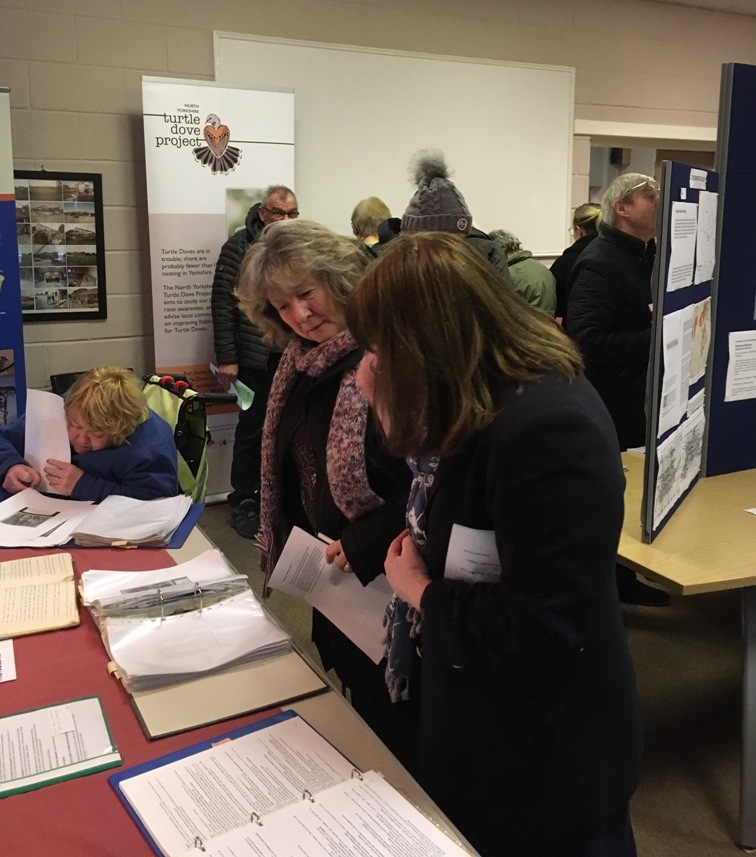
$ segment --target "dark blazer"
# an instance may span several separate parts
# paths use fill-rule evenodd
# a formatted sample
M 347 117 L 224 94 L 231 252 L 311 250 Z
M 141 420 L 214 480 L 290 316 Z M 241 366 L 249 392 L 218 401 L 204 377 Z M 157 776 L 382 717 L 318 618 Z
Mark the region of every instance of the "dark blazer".
M 459 454 L 440 463 L 428 504 L 426 561 L 432 578 L 422 597 L 422 694 L 420 782 L 481 854 L 507 853 L 512 842 L 586 834 L 616 819 L 626 808 L 637 783 L 641 742 L 634 674 L 620 613 L 615 580 L 616 549 L 623 519 L 624 476 L 612 422 L 596 393 L 582 375 L 573 382 L 549 374 L 541 380 L 502 392 L 498 417 Z M 453 524 L 493 532 L 502 570 L 500 583 L 469 583 L 442 578 Z
M 568 282 L 568 302 L 564 328 L 580 348 L 585 361 L 585 374 L 598 391 L 613 419 L 622 449 L 645 444 L 645 426 L 646 383 L 651 341 L 651 275 L 653 264 L 652 245 L 603 224 L 599 236 L 583 251 L 574 266 Z
M 370 414 L 365 442 L 365 462 L 370 488 L 384 500 L 384 505 L 350 522 L 335 504 L 328 481 L 326 458 L 328 434 L 336 399 L 344 373 L 360 363 L 363 353 L 359 348 L 347 355 L 317 378 L 303 376 L 288 401 L 277 433 L 277 451 L 279 470 L 283 475 L 284 527 L 287 531 L 295 525 L 313 534 L 320 532 L 340 540 L 354 572 L 365 585 L 384 571 L 384 563 L 389 544 L 405 527 L 406 506 L 412 476 L 405 461 L 389 456 L 383 445 L 379 428 Z M 312 635 L 326 668 L 334 667 L 344 683 L 349 686 L 349 672 L 353 668 L 352 645 L 339 633 L 334 634 L 331 626 L 315 618 Z M 301 503 L 300 484 L 290 447 L 297 430 L 303 430 L 315 457 L 315 522 L 309 522 Z
M 592 235 L 584 235 L 579 238 L 570 246 L 565 249 L 562 255 L 553 262 L 550 269 L 556 280 L 557 306 L 555 314 L 557 318 L 564 318 L 567 305 L 567 284 L 569 276 L 578 257 L 596 236 Z

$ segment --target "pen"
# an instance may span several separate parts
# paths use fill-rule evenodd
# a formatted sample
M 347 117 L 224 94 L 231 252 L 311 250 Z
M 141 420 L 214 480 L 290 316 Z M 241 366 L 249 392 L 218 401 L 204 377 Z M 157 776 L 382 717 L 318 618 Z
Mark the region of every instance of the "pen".
M 333 543 L 333 539 L 332 539 L 326 535 L 320 532 L 317 534 L 317 538 L 326 544 L 329 545 Z

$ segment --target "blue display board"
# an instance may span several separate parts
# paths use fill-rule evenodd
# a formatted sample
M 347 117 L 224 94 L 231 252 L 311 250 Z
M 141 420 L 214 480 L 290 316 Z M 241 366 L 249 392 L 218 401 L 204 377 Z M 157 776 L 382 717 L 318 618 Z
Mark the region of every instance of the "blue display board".
M 735 401 L 725 401 L 728 367 L 730 362 L 729 343 L 731 332 L 756 331 L 756 280 L 753 250 L 756 229 L 756 66 L 729 63 L 723 67 L 718 136 L 717 167 L 720 174 L 720 224 L 718 238 L 719 258 L 714 287 L 713 313 L 714 351 L 707 384 L 709 413 L 704 470 L 707 476 L 748 469 L 756 467 L 756 444 L 753 439 L 756 422 L 756 397 Z
M 643 540 L 649 542 L 655 538 L 694 486 L 700 475 L 705 438 L 705 372 L 711 353 L 712 266 L 715 258 L 715 241 L 719 177 L 717 173 L 665 160 L 662 164 L 660 199 L 657 218 L 658 228 L 657 260 L 652 279 L 653 318 L 648 381 L 646 451 L 642 510 Z
M 10 131 L 10 110 L 8 89 L 0 88 L 0 425 L 11 423 L 25 408 L 26 383 L 20 286 L 15 193 L 14 189 Z

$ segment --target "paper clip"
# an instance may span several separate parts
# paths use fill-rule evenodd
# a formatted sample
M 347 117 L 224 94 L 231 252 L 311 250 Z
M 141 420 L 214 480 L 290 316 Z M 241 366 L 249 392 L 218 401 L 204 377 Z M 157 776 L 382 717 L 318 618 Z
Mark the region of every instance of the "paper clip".
M 310 802 L 315 803 L 314 798 L 310 790 L 306 789 L 303 790 L 303 795 L 302 799 L 305 800 L 309 800 Z
M 164 600 L 161 588 L 159 586 L 156 593 L 160 607 L 160 624 L 162 624 L 164 620 L 165 616 L 164 614 L 165 608 Z
M 263 826 L 263 824 L 258 813 L 254 811 L 250 813 L 250 822 L 255 824 L 259 826 Z
M 203 593 L 199 583 L 195 582 L 194 587 L 194 596 L 199 599 L 199 612 L 201 615 L 203 608 Z
M 201 837 L 197 835 L 194 839 L 193 847 L 201 851 L 202 852 L 206 852 L 206 849 L 204 845 L 203 841 Z
M 353 768 L 351 772 L 351 777 L 352 779 L 356 778 L 360 780 L 361 781 L 363 781 L 363 776 L 361 772 L 357 769 Z

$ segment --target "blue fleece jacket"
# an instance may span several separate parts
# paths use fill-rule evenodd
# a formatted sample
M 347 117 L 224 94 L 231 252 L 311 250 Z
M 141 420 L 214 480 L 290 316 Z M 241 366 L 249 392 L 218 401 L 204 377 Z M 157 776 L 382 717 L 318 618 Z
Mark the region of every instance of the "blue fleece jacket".
M 72 492 L 71 499 L 99 502 L 112 493 L 142 499 L 154 499 L 179 494 L 177 454 L 172 431 L 168 423 L 151 410 L 148 417 L 120 446 L 79 454 L 72 451 L 71 462 L 83 471 Z M 0 426 L 0 485 L 11 467 L 24 462 L 25 430 L 25 416 L 8 426 Z M 10 495 L 0 487 L 0 499 L 5 499 Z

